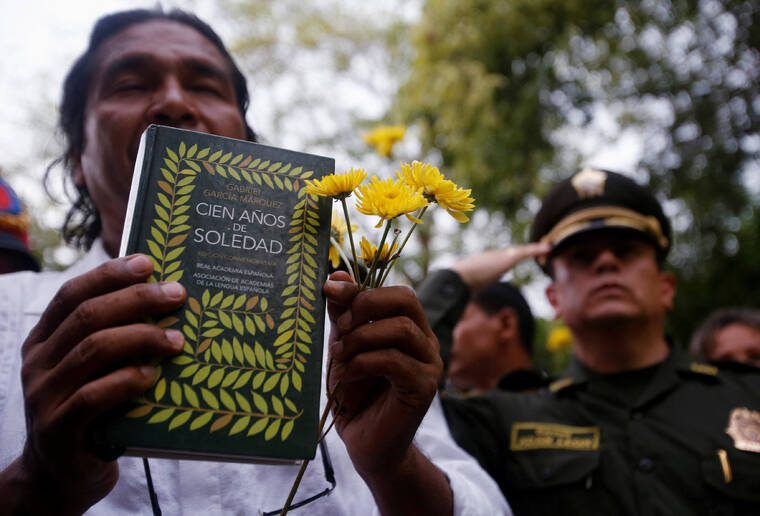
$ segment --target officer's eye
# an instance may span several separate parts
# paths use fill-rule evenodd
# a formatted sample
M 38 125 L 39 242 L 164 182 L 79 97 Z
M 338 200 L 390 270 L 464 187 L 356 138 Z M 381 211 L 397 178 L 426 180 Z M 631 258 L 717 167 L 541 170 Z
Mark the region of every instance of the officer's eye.
M 589 248 L 577 247 L 576 249 L 572 250 L 568 253 L 568 257 L 571 262 L 577 265 L 586 265 L 590 263 L 594 260 L 596 253 L 592 252 Z
M 622 242 L 618 244 L 613 248 L 614 254 L 620 258 L 626 258 L 630 256 L 635 252 L 636 248 L 633 244 L 626 242 Z

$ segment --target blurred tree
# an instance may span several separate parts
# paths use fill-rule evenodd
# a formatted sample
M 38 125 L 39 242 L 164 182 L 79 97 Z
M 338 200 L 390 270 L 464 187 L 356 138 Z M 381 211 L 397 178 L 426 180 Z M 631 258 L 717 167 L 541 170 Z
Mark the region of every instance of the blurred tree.
M 535 321 L 536 327 L 533 349 L 533 357 L 534 367 L 547 372 L 552 377 L 559 376 L 570 362 L 573 346 L 569 331 L 559 319 L 549 320 L 537 317 Z
M 613 0 L 428 0 L 412 37 L 415 52 L 409 76 L 398 95 L 394 110 L 403 120 L 419 128 L 424 151 L 438 151 L 457 179 L 471 186 L 480 206 L 503 211 L 512 225 L 512 233 L 519 241 L 547 182 L 572 171 L 589 153 L 586 128 L 610 114 L 617 120 L 609 134 L 596 135 L 598 147 L 632 127 L 643 135 L 643 155 L 634 173 L 648 181 L 662 199 L 679 199 L 666 207 L 677 232 L 671 261 L 677 270 L 681 289 L 669 327 L 678 340 L 687 341 L 692 328 L 714 307 L 738 302 L 760 306 L 760 292 L 750 280 L 758 275 L 757 203 L 760 163 L 760 3 L 733 0 L 645 0 L 639 3 Z
M 374 5 L 326 0 L 320 2 L 251 0 L 227 0 L 225 9 L 231 21 L 234 34 L 232 49 L 248 77 L 252 94 L 251 115 L 266 139 L 280 145 L 293 145 L 314 150 L 323 149 L 335 152 L 339 160 L 370 155 L 371 150 L 362 139 L 363 133 L 383 117 L 398 86 L 398 78 L 409 59 L 409 46 L 401 43 L 408 41 L 409 19 L 415 15 L 400 0 Z
M 412 153 L 404 142 L 396 143 L 391 156 L 378 155 L 362 136 L 379 124 L 393 124 L 395 120 L 389 108 L 410 60 L 409 32 L 412 20 L 419 15 L 419 2 L 388 1 L 380 3 L 348 3 L 337 0 L 326 0 L 318 2 L 251 0 L 227 0 L 236 35 L 233 49 L 248 77 L 252 92 L 251 117 L 264 142 L 330 155 L 336 158 L 336 171 L 341 172 L 351 167 L 365 168 L 371 175 L 389 177 L 398 166 L 398 160 L 411 161 L 423 157 Z M 394 276 L 402 275 L 405 281 L 414 285 L 426 275 L 430 257 L 432 217 L 426 217 L 425 225 L 418 229 L 409 250 L 394 269 Z M 352 216 L 352 221 L 360 226 L 360 232 L 376 243 L 374 223 L 360 216 Z

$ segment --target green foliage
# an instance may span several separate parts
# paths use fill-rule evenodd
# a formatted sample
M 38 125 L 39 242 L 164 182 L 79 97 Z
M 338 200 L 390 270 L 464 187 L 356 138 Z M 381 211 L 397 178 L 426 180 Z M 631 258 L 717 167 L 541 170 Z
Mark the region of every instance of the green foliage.
M 375 3 L 328 0 L 317 2 L 305 2 L 298 0 L 226 0 L 225 11 L 231 15 L 237 36 L 231 46 L 245 73 L 252 78 L 252 109 L 256 126 L 267 140 L 279 142 L 297 141 L 296 148 L 320 148 L 320 152 L 340 157 L 350 154 L 356 156 L 368 151 L 357 128 L 375 123 L 378 112 L 393 94 L 397 85 L 396 78 L 404 74 L 408 48 L 406 44 L 409 27 L 400 13 L 406 3 L 398 0 Z
M 423 18 L 414 33 L 415 56 L 409 79 L 400 91 L 396 107 L 407 121 L 420 128 L 423 146 L 440 150 L 445 166 L 452 170 L 456 179 L 473 188 L 479 207 L 502 210 L 513 219 L 528 194 L 538 192 L 541 187 L 540 169 L 553 161 L 555 150 L 550 139 L 552 131 L 563 123 L 569 106 L 556 102 L 552 93 L 560 95 L 572 86 L 563 82 L 557 67 L 558 55 L 566 52 L 573 35 L 581 28 L 591 34 L 598 33 L 614 12 L 613 2 L 541 1 L 430 1 L 426 3 Z M 585 108 L 589 98 L 574 86 L 573 103 L 580 108 Z
M 635 173 L 649 178 L 649 183 L 662 198 L 681 199 L 667 207 L 677 229 L 672 261 L 679 272 L 681 294 L 671 321 L 672 333 L 684 341 L 707 309 L 738 302 L 759 303 L 752 279 L 757 262 L 756 215 L 751 207 L 758 202 L 746 185 L 759 170 L 760 51 L 757 27 L 760 7 L 756 2 L 676 0 L 657 2 L 526 0 L 429 0 L 414 34 L 415 56 L 408 80 L 401 89 L 394 109 L 409 123 L 419 127 L 425 151 L 438 151 L 457 180 L 472 187 L 479 206 L 502 211 L 512 223 L 513 236 L 520 241 L 535 205 L 534 195 L 541 194 L 548 181 L 569 174 L 583 160 L 584 146 L 571 137 L 594 120 L 601 107 L 616 118 L 619 130 L 612 137 L 630 128 L 644 135 L 644 154 Z
M 690 261 L 689 266 L 676 269 L 678 289 L 674 309 L 670 315 L 670 324 L 671 332 L 681 344 L 687 345 L 691 334 L 708 315 L 717 308 L 744 306 L 760 307 L 760 267 L 760 210 L 756 207 L 747 210 L 747 216 L 742 218 L 736 231 L 727 233 L 720 237 L 716 234 L 707 234 L 704 238 L 712 244 L 712 251 L 705 255 L 707 259 Z

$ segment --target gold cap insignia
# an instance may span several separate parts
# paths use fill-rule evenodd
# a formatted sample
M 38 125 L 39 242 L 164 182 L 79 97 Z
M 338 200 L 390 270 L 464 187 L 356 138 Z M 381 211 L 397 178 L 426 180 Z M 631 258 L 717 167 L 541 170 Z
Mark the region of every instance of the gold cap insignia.
M 589 168 L 585 168 L 573 176 L 571 183 L 580 198 L 586 198 L 599 196 L 603 194 L 607 176 L 606 172 Z
M 745 407 L 732 409 L 729 418 L 729 424 L 726 433 L 733 438 L 735 447 L 740 450 L 760 453 L 760 412 L 753 411 Z

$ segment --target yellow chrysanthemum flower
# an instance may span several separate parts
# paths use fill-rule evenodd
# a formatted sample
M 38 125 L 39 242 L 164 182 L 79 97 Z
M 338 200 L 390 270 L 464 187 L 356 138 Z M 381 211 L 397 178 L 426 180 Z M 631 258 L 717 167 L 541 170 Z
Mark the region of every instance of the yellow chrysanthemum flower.
M 398 178 L 414 188 L 423 195 L 428 201 L 436 203 L 447 211 L 457 222 L 466 222 L 470 219 L 462 212 L 474 209 L 474 199 L 470 197 L 471 189 L 460 189 L 455 183 L 444 178 L 438 168 L 426 163 L 422 163 L 415 160 L 411 165 L 404 163 L 400 164 L 401 171 L 396 172 Z
M 546 346 L 549 351 L 556 352 L 572 347 L 573 341 L 571 332 L 565 325 L 552 329 L 548 336 Z
M 349 196 L 364 180 L 367 174 L 364 169 L 355 169 L 351 168 L 348 172 L 341 174 L 331 174 L 320 179 L 306 180 L 306 193 L 323 197 L 330 197 L 338 199 L 343 199 Z
M 367 267 L 371 267 L 378 250 L 377 246 L 373 245 L 363 236 L 360 245 L 363 261 Z M 378 260 L 378 265 L 381 266 L 385 265 L 396 252 L 398 247 L 398 243 L 394 243 L 389 254 L 389 246 L 387 242 L 383 244 Z
M 364 135 L 364 142 L 375 148 L 375 151 L 382 156 L 389 157 L 392 152 L 394 144 L 403 139 L 405 132 L 405 126 L 380 126 L 369 132 Z
M 376 215 L 381 218 L 376 227 L 380 227 L 383 220 L 390 220 L 403 214 L 416 223 L 423 223 L 420 219 L 409 214 L 428 205 L 423 196 L 408 185 L 401 181 L 395 181 L 390 178 L 382 181 L 373 175 L 369 184 L 357 187 L 357 200 L 356 207 L 359 212 L 368 215 Z
M 333 210 L 333 213 L 331 221 L 331 238 L 340 246 L 342 246 L 345 236 L 348 232 L 348 227 L 343 218 L 339 216 L 337 210 Z M 336 268 L 340 265 L 340 253 L 338 247 L 331 245 L 329 251 L 329 259 L 333 267 Z M 358 228 L 358 225 L 351 224 L 351 232 L 355 232 Z

